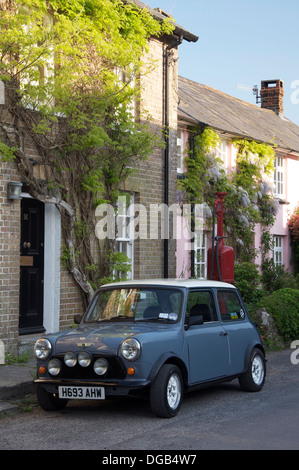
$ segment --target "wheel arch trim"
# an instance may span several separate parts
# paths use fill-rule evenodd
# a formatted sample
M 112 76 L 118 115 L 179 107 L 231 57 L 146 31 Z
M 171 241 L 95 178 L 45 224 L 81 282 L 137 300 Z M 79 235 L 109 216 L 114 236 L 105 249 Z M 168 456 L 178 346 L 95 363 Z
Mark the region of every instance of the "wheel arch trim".
M 188 373 L 186 365 L 183 360 L 176 355 L 174 354 L 169 353 L 165 353 L 157 360 L 150 373 L 148 377 L 148 379 L 151 383 L 153 381 L 159 372 L 161 368 L 164 364 L 171 364 L 175 365 L 180 369 L 182 376 L 184 384 L 187 385 L 188 383 Z

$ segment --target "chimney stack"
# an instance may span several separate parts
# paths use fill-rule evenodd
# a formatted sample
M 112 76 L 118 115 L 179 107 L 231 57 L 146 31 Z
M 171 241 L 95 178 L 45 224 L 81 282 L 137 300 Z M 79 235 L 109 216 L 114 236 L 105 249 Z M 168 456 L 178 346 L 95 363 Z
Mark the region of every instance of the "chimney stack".
M 275 80 L 266 80 L 261 82 L 261 88 L 260 92 L 261 98 L 261 107 L 264 108 L 273 110 L 277 115 L 282 116 L 283 114 L 283 98 L 284 94 L 283 85 L 283 81 L 279 79 Z

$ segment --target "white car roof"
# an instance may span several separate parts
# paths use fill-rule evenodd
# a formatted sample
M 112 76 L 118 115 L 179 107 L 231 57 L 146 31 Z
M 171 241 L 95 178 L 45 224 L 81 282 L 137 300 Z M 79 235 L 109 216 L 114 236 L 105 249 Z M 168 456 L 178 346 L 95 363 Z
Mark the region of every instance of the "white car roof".
M 101 287 L 117 287 L 129 285 L 143 286 L 147 285 L 151 285 L 167 287 L 179 287 L 194 288 L 198 287 L 203 288 L 209 288 L 213 287 L 224 288 L 237 288 L 233 285 L 225 282 L 206 280 L 188 279 L 147 279 L 143 280 L 134 280 L 118 282 L 107 284 Z

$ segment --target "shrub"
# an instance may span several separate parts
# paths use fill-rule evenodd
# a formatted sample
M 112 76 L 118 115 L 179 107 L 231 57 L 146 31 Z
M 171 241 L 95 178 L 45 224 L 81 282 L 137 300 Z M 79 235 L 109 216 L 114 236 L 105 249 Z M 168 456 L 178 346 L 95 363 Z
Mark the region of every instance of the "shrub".
M 296 208 L 294 210 L 288 221 L 288 226 L 290 231 L 291 239 L 292 259 L 291 259 L 295 272 L 295 273 L 299 273 L 299 203 Z
M 285 269 L 284 265 L 276 266 L 273 259 L 265 259 L 262 264 L 262 269 L 263 273 L 261 278 L 264 288 L 270 293 L 277 290 L 283 289 L 287 287 L 297 288 L 298 281 L 295 276 L 286 269 Z
M 284 288 L 273 292 L 271 295 L 263 297 L 259 303 L 259 307 L 264 307 L 274 320 L 278 333 L 285 342 L 286 343 L 292 340 L 299 338 L 299 289 Z
M 242 263 L 235 265 L 235 280 L 234 284 L 240 291 L 242 296 L 245 303 L 249 303 L 253 302 L 256 298 L 258 294 L 259 287 L 260 281 L 260 276 L 258 268 L 255 264 L 247 262 Z

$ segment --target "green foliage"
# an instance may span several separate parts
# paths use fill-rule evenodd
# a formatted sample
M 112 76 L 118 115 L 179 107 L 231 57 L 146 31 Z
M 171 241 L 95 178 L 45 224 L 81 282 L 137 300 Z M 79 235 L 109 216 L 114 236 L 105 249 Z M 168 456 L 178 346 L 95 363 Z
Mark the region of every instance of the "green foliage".
M 121 185 L 134 170 L 140 160 L 145 158 L 161 144 L 161 137 L 152 134 L 147 126 L 143 124 L 143 111 L 138 110 L 139 122 L 135 122 L 131 111 L 139 102 L 140 89 L 138 78 L 152 69 L 153 63 L 146 64 L 143 59 L 150 37 L 170 34 L 174 27 L 168 18 L 158 23 L 146 9 L 139 10 L 134 3 L 115 0 L 15 0 L 11 2 L 2 2 L 0 8 L 0 74 L 6 85 L 6 109 L 14 126 L 14 132 L 8 132 L 1 122 L 7 122 L 7 116 L 0 116 L 1 135 L 5 144 L 0 144 L 0 156 L 9 161 L 15 157 L 32 197 L 43 198 L 54 195 L 57 200 L 66 202 L 70 210 L 61 209 L 63 234 L 65 246 L 62 258 L 77 280 L 82 276 L 85 292 L 86 282 L 97 287 L 99 280 L 117 271 L 123 277 L 129 267 L 124 259 L 119 262 L 107 253 L 114 248 L 112 243 L 102 246 L 91 236 L 95 231 L 95 207 L 99 202 L 114 203 Z M 41 171 L 45 176 L 44 182 L 34 176 L 33 166 L 37 163 L 21 153 L 22 144 L 21 139 L 24 129 L 34 145 Z M 114 266 L 111 272 L 110 263 Z
M 299 276 L 295 276 L 286 269 L 285 269 L 284 265 L 276 266 L 273 259 L 265 259 L 262 263 L 262 272 L 261 280 L 266 291 L 270 293 L 283 288 L 290 287 L 295 289 L 299 287 L 298 280 L 299 282 Z
M 24 353 L 20 355 L 16 354 L 18 355 L 8 353 L 6 354 L 5 363 L 6 365 L 10 365 L 23 364 L 27 363 L 29 359 L 31 353 L 30 351 L 28 352 L 24 352 Z
M 274 292 L 270 295 L 263 298 L 260 302 L 259 306 L 264 307 L 274 320 L 279 334 L 286 343 L 299 337 L 299 290 L 288 288 L 284 288 Z
M 257 291 L 259 290 L 261 276 L 260 275 L 257 265 L 247 262 L 243 262 L 245 263 L 235 264 L 235 281 L 234 283 L 241 293 L 243 299 L 246 303 L 250 303 L 254 301 L 258 295 Z
M 210 128 L 206 128 L 201 134 L 194 136 L 193 147 L 185 159 L 186 171 L 184 178 L 179 181 L 180 188 L 187 193 L 189 202 L 196 203 L 201 203 L 206 202 L 212 204 L 212 199 L 215 192 L 219 190 L 219 182 L 222 182 L 225 177 L 224 171 L 220 165 L 220 160 L 215 157 L 215 150 L 220 141 L 220 139 L 216 132 Z
M 109 268 L 106 276 L 102 277 L 97 280 L 97 287 L 107 283 L 122 281 L 127 279 L 132 267 L 131 264 L 131 260 L 127 257 L 125 253 L 112 251 L 109 251 L 106 255 L 108 259 L 107 265 Z
M 255 141 L 251 141 L 246 139 L 234 139 L 234 145 L 238 148 L 237 165 L 238 166 L 235 178 L 236 183 L 247 189 L 251 194 L 251 191 L 260 190 L 259 186 L 264 176 L 272 177 L 274 170 L 274 165 L 275 151 L 270 145 L 263 143 L 259 143 Z
M 275 152 L 273 147 L 267 144 L 245 139 L 238 139 L 233 142 L 238 151 L 236 161 L 237 167 L 232 179 L 234 186 L 243 191 L 243 197 L 239 209 L 235 207 L 237 213 L 239 212 L 241 220 L 244 220 L 245 228 L 243 225 L 243 239 L 241 234 L 241 240 L 245 241 L 245 245 L 249 260 L 254 256 L 254 252 L 247 248 L 253 245 L 253 236 L 255 225 L 259 222 L 262 226 L 262 230 L 261 247 L 262 255 L 263 259 L 271 248 L 269 235 L 270 227 L 274 224 L 276 207 L 273 195 L 274 181 L 273 182 Z M 237 235 L 240 236 L 237 230 Z
M 11 147 L 0 141 L 0 158 L 4 161 L 9 162 L 14 160 L 15 158 L 14 152 L 16 151 L 16 147 Z
M 234 140 L 233 143 L 237 149 L 236 170 L 228 176 L 225 171 L 222 161 L 216 157 L 216 149 L 220 142 L 220 138 L 214 130 L 207 128 L 200 134 L 195 136 L 189 154 L 185 157 L 186 171 L 183 179 L 179 181 L 179 188 L 185 192 L 189 202 L 208 205 L 212 211 L 216 192 L 227 192 L 224 202 L 224 221 L 225 231 L 228 238 L 226 243 L 234 248 L 237 260 L 241 262 L 250 262 L 255 255 L 253 241 L 255 224 L 260 223 L 269 230 L 274 221 L 275 207 L 272 191 L 274 160 L 275 154 L 273 148 L 269 145 L 243 139 Z M 262 241 L 262 246 L 265 253 L 271 248 L 267 245 L 267 234 Z
M 299 203 L 295 208 L 293 212 L 290 216 L 288 222 L 288 227 L 290 232 L 291 238 L 291 244 L 292 256 L 291 258 L 292 264 L 296 273 L 299 274 Z

